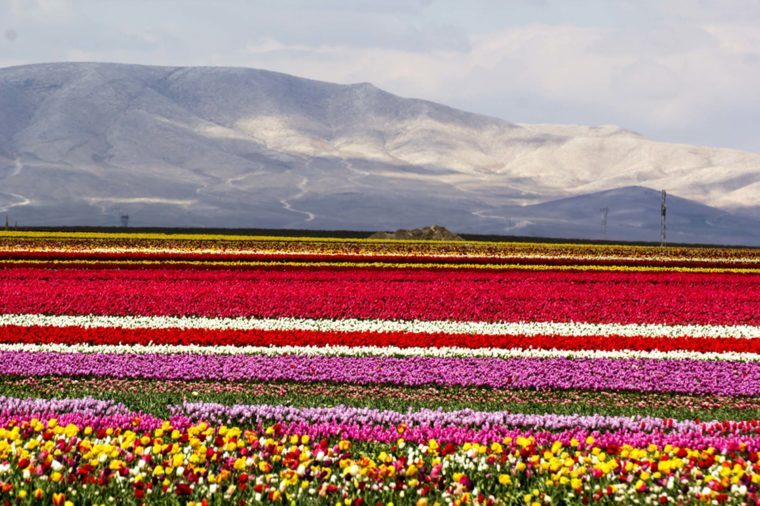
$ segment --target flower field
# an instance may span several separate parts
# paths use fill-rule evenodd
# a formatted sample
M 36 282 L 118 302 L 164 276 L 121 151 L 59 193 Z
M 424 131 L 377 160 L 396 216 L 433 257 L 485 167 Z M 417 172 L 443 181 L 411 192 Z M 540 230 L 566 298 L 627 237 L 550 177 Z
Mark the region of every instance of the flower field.
M 0 232 L 0 502 L 7 504 L 431 504 L 760 504 L 760 249 L 374 240 L 191 235 Z

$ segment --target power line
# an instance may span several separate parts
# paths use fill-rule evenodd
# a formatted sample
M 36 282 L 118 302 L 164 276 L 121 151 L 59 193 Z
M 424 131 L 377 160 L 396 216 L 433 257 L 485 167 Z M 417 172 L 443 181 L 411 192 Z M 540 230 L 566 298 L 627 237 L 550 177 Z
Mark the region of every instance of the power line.
M 660 246 L 665 247 L 667 243 L 667 232 L 666 215 L 667 211 L 666 200 L 666 191 L 662 190 L 661 214 L 660 227 L 661 235 L 661 239 Z

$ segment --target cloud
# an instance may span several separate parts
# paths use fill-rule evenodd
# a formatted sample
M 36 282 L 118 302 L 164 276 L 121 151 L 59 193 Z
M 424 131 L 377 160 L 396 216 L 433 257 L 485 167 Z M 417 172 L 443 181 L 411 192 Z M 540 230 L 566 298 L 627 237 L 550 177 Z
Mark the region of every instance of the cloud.
M 7 10 L 4 12 L 11 18 L 18 21 L 33 21 L 48 24 L 58 24 L 67 22 L 71 20 L 74 14 L 74 9 L 71 0 L 6 0 Z
M 366 9 L 348 2 L 299 3 L 299 8 L 294 8 L 294 2 L 272 4 L 260 9 L 252 24 L 252 47 L 273 41 L 289 46 L 304 46 L 312 48 L 339 47 L 398 49 L 413 52 L 423 52 L 441 50 L 468 51 L 468 35 L 452 24 L 429 21 L 422 16 L 423 8 L 413 2 L 366 2 L 373 7 Z
M 247 63 L 319 79 L 343 82 L 369 81 L 398 94 L 436 100 L 514 121 L 570 121 L 578 123 L 615 123 L 671 140 L 688 141 L 688 131 L 697 132 L 694 142 L 710 142 L 705 133 L 711 128 L 731 128 L 723 117 L 721 126 L 713 124 L 721 112 L 753 107 L 760 113 L 755 90 L 760 89 L 760 31 L 727 23 L 701 25 L 681 22 L 621 32 L 608 27 L 537 24 L 507 28 L 489 33 L 470 35 L 468 51 L 431 50 L 424 53 L 380 47 L 290 45 L 272 42 L 249 48 Z M 517 104 L 509 97 L 521 99 L 522 104 Z

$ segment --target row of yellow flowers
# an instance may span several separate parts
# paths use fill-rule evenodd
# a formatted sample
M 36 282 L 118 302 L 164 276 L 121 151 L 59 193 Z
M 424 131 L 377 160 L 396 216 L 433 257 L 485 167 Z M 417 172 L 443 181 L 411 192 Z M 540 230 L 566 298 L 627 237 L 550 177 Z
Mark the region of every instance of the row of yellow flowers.
M 16 242 L 33 246 L 34 244 L 47 245 L 53 244 L 63 247 L 84 248 L 96 246 L 143 246 L 147 250 L 154 248 L 162 248 L 175 243 L 181 248 L 195 249 L 199 246 L 215 246 L 224 249 L 245 247 L 265 251 L 274 249 L 307 252 L 340 252 L 347 248 L 354 252 L 357 248 L 367 254 L 382 252 L 404 254 L 429 254 L 442 253 L 503 256 L 530 254 L 554 256 L 558 255 L 581 256 L 619 256 L 649 258 L 654 256 L 680 259 L 711 258 L 731 259 L 736 257 L 760 260 L 760 249 L 752 248 L 659 247 L 651 246 L 616 244 L 585 244 L 530 242 L 460 241 L 432 241 L 393 239 L 261 236 L 232 234 L 142 233 L 82 232 L 0 231 L 0 246 Z
M 592 436 L 581 442 L 539 444 L 533 436 L 506 437 L 501 443 L 453 445 L 431 440 L 424 444 L 410 444 L 401 439 L 390 445 L 369 441 L 329 440 L 308 434 L 310 427 L 292 434 L 278 424 L 253 430 L 238 427 L 212 426 L 203 422 L 182 426 L 165 421 L 155 428 L 92 427 L 83 415 L 80 423 L 43 420 L 8 421 L 0 431 L 0 498 L 10 502 L 99 503 L 109 503 L 119 496 L 121 503 L 161 502 L 168 503 L 239 501 L 245 502 L 361 504 L 550 504 L 562 499 L 571 503 L 606 502 L 686 503 L 719 501 L 739 504 L 757 500 L 760 475 L 759 455 L 740 448 L 723 454 L 711 447 L 703 450 L 650 444 L 644 447 L 627 444 L 614 448 L 597 446 Z

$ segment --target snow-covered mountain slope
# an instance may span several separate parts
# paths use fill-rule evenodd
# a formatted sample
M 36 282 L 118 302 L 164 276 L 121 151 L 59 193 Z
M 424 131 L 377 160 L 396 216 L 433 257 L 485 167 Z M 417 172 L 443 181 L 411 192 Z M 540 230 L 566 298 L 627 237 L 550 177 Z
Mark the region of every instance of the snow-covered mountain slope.
M 693 221 L 685 220 L 683 232 L 712 243 L 728 229 L 752 242 L 746 222 L 760 216 L 760 154 L 655 142 L 621 128 L 514 124 L 421 100 L 399 98 L 367 84 L 338 85 L 259 70 L 235 68 L 179 68 L 87 63 L 59 63 L 0 68 L 0 211 L 23 225 L 60 224 L 114 225 L 125 212 L 135 225 L 374 229 L 390 229 L 442 223 L 458 232 L 556 234 L 570 230 L 561 222 L 542 214 L 551 201 L 617 189 L 633 198 L 631 212 L 644 203 L 642 192 L 628 187 L 664 188 L 673 194 L 710 206 L 743 213 L 744 217 L 721 228 L 707 217 L 722 211 L 700 207 L 706 228 L 697 232 Z M 610 228 L 616 213 L 616 198 L 610 198 Z M 598 230 L 598 220 L 589 218 L 588 230 Z M 585 197 L 576 202 L 578 211 L 589 204 Z

